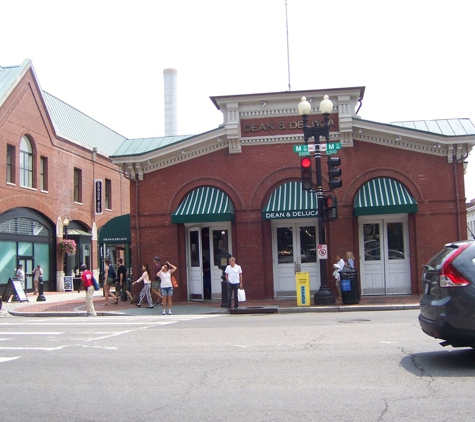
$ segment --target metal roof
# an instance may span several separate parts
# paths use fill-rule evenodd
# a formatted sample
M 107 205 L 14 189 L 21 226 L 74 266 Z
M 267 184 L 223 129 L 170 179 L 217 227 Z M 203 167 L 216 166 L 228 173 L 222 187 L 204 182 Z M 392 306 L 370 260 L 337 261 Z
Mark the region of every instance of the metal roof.
M 105 126 L 69 105 L 48 93 L 43 90 L 43 97 L 58 135 L 66 139 L 81 143 L 90 147 L 96 147 L 101 152 L 111 156 L 120 146 L 126 138 Z
M 423 120 L 417 121 L 391 122 L 391 124 L 407 128 L 419 130 L 427 132 L 439 134 L 447 136 L 452 136 L 475 135 L 475 127 L 472 122 L 467 118 L 457 119 L 452 119 Z
M 119 147 L 111 156 L 130 156 L 139 155 L 168 146 L 194 136 L 195 135 L 184 135 L 180 136 L 171 136 L 147 138 L 129 139 L 125 139 Z
M 49 114 L 53 123 L 57 135 L 75 143 L 84 145 L 92 148 L 96 147 L 103 154 L 110 155 L 119 148 L 119 147 L 126 138 L 50 94 L 42 90 L 43 97 Z M 30 69 L 34 72 L 31 60 L 27 59 L 19 66 L 0 67 L 0 106 L 5 101 L 26 72 Z

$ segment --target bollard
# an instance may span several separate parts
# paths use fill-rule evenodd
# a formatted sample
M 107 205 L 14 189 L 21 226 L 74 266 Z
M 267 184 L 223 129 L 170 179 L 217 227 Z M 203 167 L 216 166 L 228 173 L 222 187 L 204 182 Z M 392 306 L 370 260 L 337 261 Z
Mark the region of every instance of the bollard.
M 41 277 L 39 278 L 38 289 L 38 294 L 37 301 L 46 301 L 46 299 L 44 295 L 44 289 L 43 278 Z

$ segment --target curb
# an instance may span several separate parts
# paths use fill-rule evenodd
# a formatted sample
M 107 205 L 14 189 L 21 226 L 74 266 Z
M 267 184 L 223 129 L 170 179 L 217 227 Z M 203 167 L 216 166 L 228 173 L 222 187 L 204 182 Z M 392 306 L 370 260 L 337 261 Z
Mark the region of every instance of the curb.
M 302 307 L 290 307 L 282 308 L 278 307 L 277 312 L 281 314 L 300 313 L 325 313 L 354 312 L 377 311 L 413 310 L 420 309 L 420 304 L 405 304 L 383 305 L 357 305 L 338 306 Z M 82 311 L 57 311 L 45 312 L 39 311 L 27 312 L 13 311 L 7 311 L 11 316 L 26 317 L 86 317 L 86 312 Z M 113 311 L 111 312 L 97 312 L 97 316 L 140 316 L 136 313 L 118 312 Z M 228 311 L 217 312 L 217 310 L 211 307 L 209 312 L 203 312 L 203 314 L 228 314 Z M 243 307 L 239 309 L 247 312 L 240 312 L 243 314 L 253 314 L 252 309 L 247 310 Z M 255 313 L 263 313 L 261 311 Z

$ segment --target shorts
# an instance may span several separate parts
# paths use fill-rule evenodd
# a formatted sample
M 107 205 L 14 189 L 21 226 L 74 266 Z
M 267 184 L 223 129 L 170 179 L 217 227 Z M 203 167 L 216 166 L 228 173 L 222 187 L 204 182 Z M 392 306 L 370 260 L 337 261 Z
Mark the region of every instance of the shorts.
M 107 285 L 112 286 L 114 283 L 115 285 L 114 278 L 110 277 L 109 277 L 108 277 L 106 281 Z
M 160 289 L 160 281 L 153 281 L 152 284 L 151 288 L 154 289 Z
M 161 295 L 164 297 L 168 296 L 172 297 L 173 295 L 173 287 L 164 287 L 166 288 L 161 288 Z

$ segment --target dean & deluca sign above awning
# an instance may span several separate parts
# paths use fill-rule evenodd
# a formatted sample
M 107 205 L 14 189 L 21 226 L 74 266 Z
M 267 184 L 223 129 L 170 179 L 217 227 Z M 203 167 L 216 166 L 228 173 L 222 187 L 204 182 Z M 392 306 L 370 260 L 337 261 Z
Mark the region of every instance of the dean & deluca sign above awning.
M 286 134 L 303 134 L 303 122 L 301 116 L 282 116 L 280 117 L 272 117 L 253 119 L 243 119 L 240 121 L 241 129 L 241 137 L 272 136 L 280 136 Z M 314 115 L 308 117 L 308 126 L 324 126 L 324 120 L 322 115 Z M 338 114 L 332 114 L 329 118 L 330 131 L 339 131 L 338 118 Z

